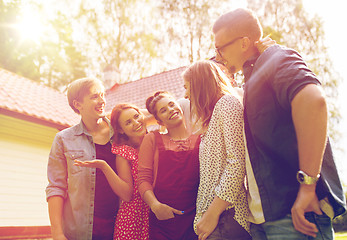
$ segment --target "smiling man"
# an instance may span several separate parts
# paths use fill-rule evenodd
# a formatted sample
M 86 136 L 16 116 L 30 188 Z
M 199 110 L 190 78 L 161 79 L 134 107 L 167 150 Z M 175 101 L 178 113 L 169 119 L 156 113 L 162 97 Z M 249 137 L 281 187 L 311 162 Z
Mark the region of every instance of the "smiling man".
M 52 235 L 53 239 L 106 239 L 113 239 L 114 221 L 118 208 L 118 196 L 114 193 L 109 185 L 105 176 L 100 169 L 90 168 L 85 168 L 74 165 L 74 160 L 84 161 L 88 160 L 97 159 L 105 160 L 115 171 L 115 155 L 112 154 L 110 139 L 113 135 L 113 131 L 108 119 L 105 116 L 105 90 L 102 84 L 99 80 L 86 78 L 76 80 L 69 85 L 67 93 L 69 103 L 72 109 L 81 116 L 81 122 L 74 126 L 66 129 L 58 133 L 54 139 L 49 157 L 47 173 L 49 183 L 46 189 L 46 196 L 48 204 Z
M 305 239 L 309 235 L 317 239 L 333 239 L 333 233 L 331 219 L 345 212 L 346 207 L 343 191 L 333 158 L 327 135 L 327 109 L 326 100 L 318 79 L 295 50 L 276 45 L 270 47 L 260 54 L 254 45 L 262 36 L 262 28 L 258 19 L 253 12 L 247 9 L 237 9 L 223 15 L 215 22 L 213 29 L 215 40 L 216 60 L 224 64 L 232 74 L 242 70 L 245 77 L 244 96 L 244 107 L 245 131 L 249 156 L 247 171 L 249 190 L 249 203 L 251 219 L 251 231 L 253 239 L 301 239 Z

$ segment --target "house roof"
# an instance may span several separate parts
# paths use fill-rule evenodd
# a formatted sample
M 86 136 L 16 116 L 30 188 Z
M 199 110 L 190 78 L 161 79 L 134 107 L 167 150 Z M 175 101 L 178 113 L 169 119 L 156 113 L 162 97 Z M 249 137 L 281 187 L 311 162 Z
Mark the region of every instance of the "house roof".
M 111 89 L 107 90 L 106 95 L 106 111 L 110 112 L 116 104 L 123 103 L 131 103 L 141 108 L 145 108 L 145 102 L 148 97 L 155 92 L 161 90 L 167 91 L 173 95 L 176 99 L 184 97 L 185 91 L 183 85 L 183 79 L 181 75 L 186 68 L 187 67 L 180 67 L 175 69 L 156 74 L 152 76 L 147 77 L 120 85 L 116 84 Z
M 0 114 L 2 114 L 21 119 L 56 128 L 60 130 L 73 125 L 79 122 L 80 118 L 69 106 L 66 95 L 54 89 L 0 68 Z M 148 97 L 156 91 L 163 90 L 170 92 L 176 99 L 184 97 L 185 90 L 183 85 L 182 73 L 187 67 L 182 67 L 167 71 L 120 85 L 116 84 L 110 89 L 106 91 L 106 111 L 110 112 L 117 103 L 131 103 L 141 108 L 145 108 L 145 102 Z
M 72 110 L 68 104 L 67 97 L 62 93 L 56 90 L 10 72 L 4 69 L 0 68 L 0 113 L 6 115 L 48 126 L 56 128 L 60 130 L 75 124 L 75 123 L 79 122 L 79 116 Z

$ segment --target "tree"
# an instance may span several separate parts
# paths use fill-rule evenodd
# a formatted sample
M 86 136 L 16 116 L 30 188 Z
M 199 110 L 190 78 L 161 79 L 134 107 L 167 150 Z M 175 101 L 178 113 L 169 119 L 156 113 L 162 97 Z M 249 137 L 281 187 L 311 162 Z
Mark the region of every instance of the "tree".
M 38 68 L 34 63 L 33 59 L 35 58 L 36 52 L 38 48 L 36 44 L 32 41 L 22 41 L 20 34 L 15 27 L 19 19 L 20 13 L 20 1 L 13 1 L 6 3 L 2 0 L 0 0 L 0 67 L 16 73 L 34 80 L 38 80 L 40 77 L 40 73 Z
M 40 63 L 41 77 L 41 81 L 45 82 L 47 85 L 57 89 L 64 87 L 70 82 L 76 79 L 86 76 L 87 62 L 87 56 L 83 55 L 81 50 L 77 50 L 76 44 L 73 39 L 73 32 L 72 21 L 65 15 L 58 11 L 54 19 L 50 20 L 49 24 L 53 30 L 51 34 L 55 34 L 55 41 L 48 39 L 44 40 L 38 53 L 39 55 L 38 60 Z
M 335 102 L 337 95 L 336 87 L 337 88 L 341 78 L 334 69 L 332 62 L 327 53 L 327 48 L 325 44 L 325 38 L 322 21 L 318 16 L 310 16 L 305 10 L 303 6 L 302 0 L 285 0 L 281 1 L 275 0 L 247 0 L 248 4 L 248 8 L 253 9 L 257 14 L 263 27 L 264 35 L 271 34 L 271 37 L 279 43 L 285 45 L 298 51 L 303 57 L 309 66 L 318 77 L 327 95 L 329 107 L 329 134 L 333 139 L 337 139 L 339 134 L 336 128 L 338 121 L 339 123 L 340 115 Z
M 213 22 L 219 15 L 218 11 L 220 7 L 225 1 L 219 1 L 217 6 L 213 1 L 205 0 L 160 0 L 158 6 L 161 21 L 159 23 L 165 34 L 163 37 L 163 41 L 166 49 L 171 51 L 165 53 L 163 57 L 168 65 L 184 64 L 190 64 L 195 61 L 212 57 L 214 53 L 213 50 L 212 27 Z
M 96 75 L 102 79 L 103 69 L 111 65 L 120 72 L 120 77 L 116 82 L 123 83 L 140 77 L 144 74 L 148 75 L 151 70 L 151 64 L 157 55 L 157 40 L 154 35 L 150 25 L 156 20 L 146 13 L 151 12 L 151 6 L 144 1 L 137 0 L 121 1 L 104 0 L 103 2 L 82 1 L 80 7 L 78 15 L 75 17 L 79 25 L 83 30 L 81 35 L 85 40 L 81 39 L 79 40 L 81 48 L 85 49 L 88 55 L 92 57 L 90 65 Z
M 75 79 L 84 76 L 86 67 L 84 63 L 86 58 L 76 49 L 75 44 L 72 38 L 72 31 L 71 22 L 63 14 L 57 13 L 52 19 L 40 19 L 47 24 L 46 30 L 36 41 L 29 38 L 24 38 L 22 32 L 24 29 L 19 27 L 26 19 L 23 18 L 23 8 L 24 4 L 31 4 L 30 6 L 35 9 L 37 14 L 43 17 L 45 14 L 41 14 L 42 8 L 40 4 L 17 1 L 10 1 L 6 3 L 0 0 L 0 50 L 0 67 L 4 68 L 15 73 L 35 81 L 41 82 L 51 87 L 58 89 Z M 33 30 L 32 35 L 35 34 L 34 30 L 36 26 L 25 26 Z

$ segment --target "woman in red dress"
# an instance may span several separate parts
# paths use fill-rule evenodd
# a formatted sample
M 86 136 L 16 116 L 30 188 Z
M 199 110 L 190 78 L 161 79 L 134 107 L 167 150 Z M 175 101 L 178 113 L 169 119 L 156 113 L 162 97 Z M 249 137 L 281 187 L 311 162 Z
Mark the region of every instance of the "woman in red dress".
M 128 191 L 133 191 L 133 197 L 130 199 L 121 199 L 123 200 L 118 211 L 115 224 L 114 237 L 115 240 L 149 240 L 148 225 L 148 219 L 149 207 L 141 198 L 138 192 L 137 182 L 138 176 L 138 149 L 146 132 L 147 132 L 145 123 L 144 116 L 138 108 L 132 105 L 126 104 L 119 104 L 112 109 L 111 118 L 111 122 L 114 132 L 112 147 L 112 152 L 117 155 L 116 158 L 116 162 L 127 161 L 131 170 L 133 184 L 129 185 Z M 110 185 L 112 186 L 117 175 L 115 172 L 110 170 L 106 162 L 101 160 L 92 160 L 94 161 L 79 162 L 80 166 L 100 168 L 106 176 Z M 119 186 L 113 186 L 116 188 Z

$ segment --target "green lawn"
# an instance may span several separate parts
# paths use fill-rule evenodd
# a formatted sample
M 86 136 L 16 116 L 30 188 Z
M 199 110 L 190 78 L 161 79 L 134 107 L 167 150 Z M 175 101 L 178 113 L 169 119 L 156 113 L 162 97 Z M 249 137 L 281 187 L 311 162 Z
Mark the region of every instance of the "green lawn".
M 335 240 L 347 240 L 347 232 L 338 232 L 340 233 L 335 233 Z

